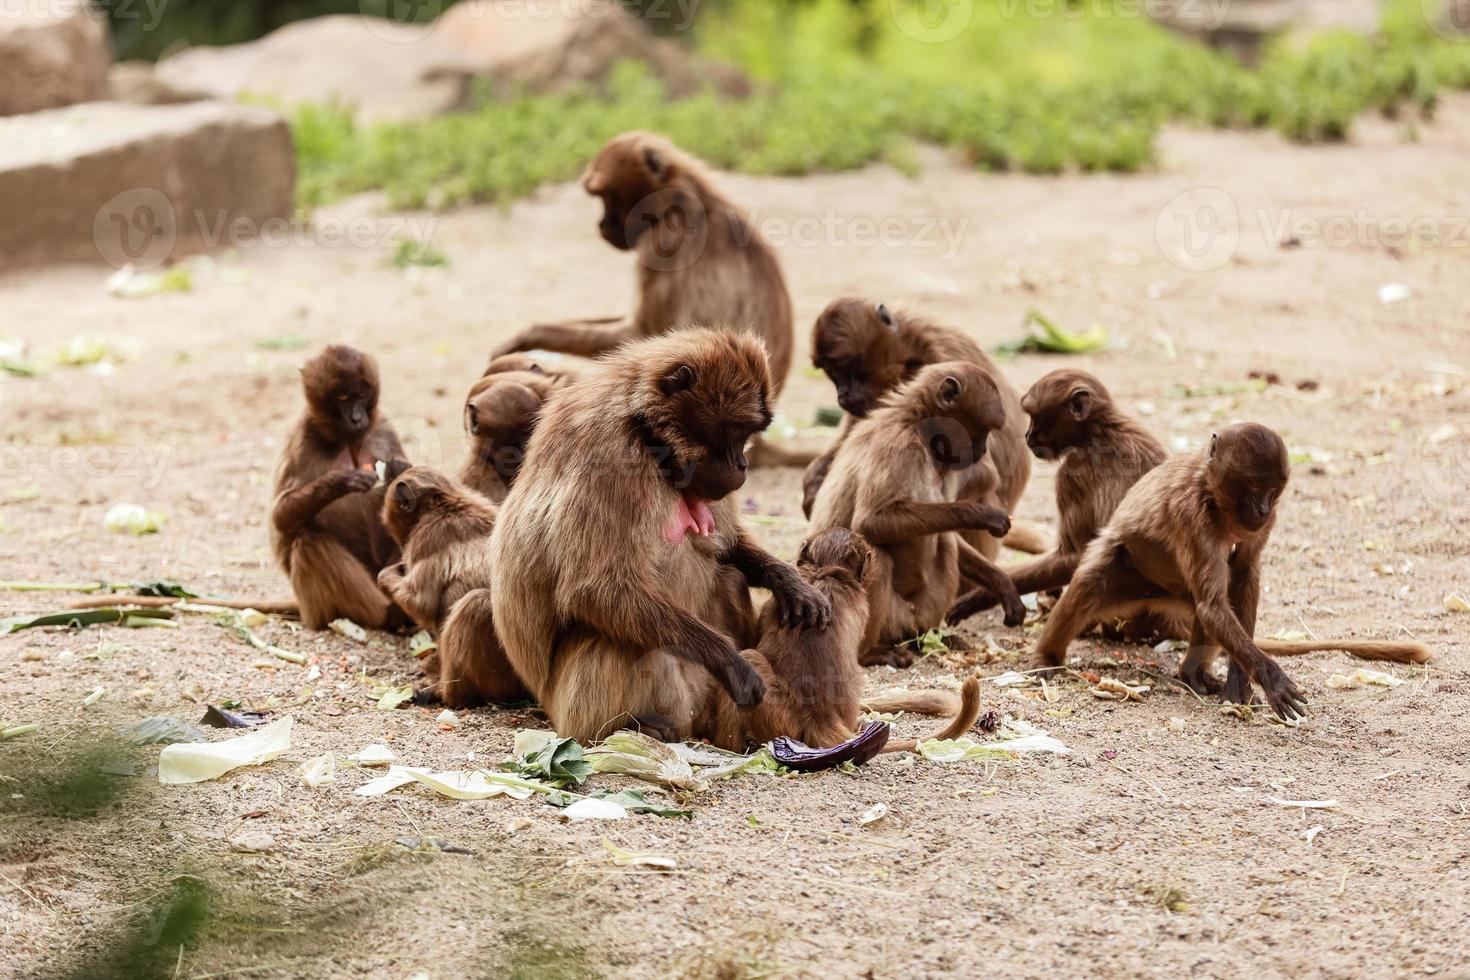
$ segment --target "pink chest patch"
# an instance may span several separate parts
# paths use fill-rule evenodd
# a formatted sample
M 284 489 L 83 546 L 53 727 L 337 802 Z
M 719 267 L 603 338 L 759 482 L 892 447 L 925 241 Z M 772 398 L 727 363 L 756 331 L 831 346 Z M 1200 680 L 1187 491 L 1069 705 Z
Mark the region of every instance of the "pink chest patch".
M 691 498 L 680 494 L 673 512 L 666 524 L 663 532 L 666 539 L 670 544 L 677 545 L 681 543 L 687 534 L 691 532 L 699 536 L 708 536 L 715 532 L 715 521 L 708 501 L 698 498 Z

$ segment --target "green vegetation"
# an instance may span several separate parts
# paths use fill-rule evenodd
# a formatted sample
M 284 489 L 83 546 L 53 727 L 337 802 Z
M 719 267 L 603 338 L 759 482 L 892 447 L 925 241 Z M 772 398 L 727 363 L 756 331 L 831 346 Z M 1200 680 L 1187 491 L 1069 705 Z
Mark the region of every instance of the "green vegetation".
M 631 127 L 655 129 L 720 167 L 772 175 L 847 170 L 881 159 L 909 169 L 915 140 L 960 150 L 978 167 L 1048 173 L 1076 170 L 1134 171 L 1153 162 L 1154 136 L 1165 121 L 1273 128 L 1296 140 L 1339 140 L 1360 112 L 1411 106 L 1430 113 L 1439 89 L 1470 87 L 1470 45 L 1442 40 L 1429 29 L 1419 0 L 1389 0 L 1380 36 L 1325 35 L 1304 46 L 1283 41 L 1267 50 L 1257 71 L 1156 26 L 1126 0 L 1095 0 L 1074 9 L 1067 0 L 1031 5 L 1054 16 L 1030 17 L 1020 0 L 975 0 L 974 15 L 957 38 L 932 44 L 904 33 L 903 0 L 892 0 L 901 16 L 889 16 L 890 0 L 815 0 L 801 4 L 733 0 L 700 12 L 694 40 L 702 52 L 734 62 L 763 84 L 758 94 L 741 102 L 723 102 L 710 93 L 671 102 L 639 66 L 625 65 L 606 89 L 497 101 L 481 98 L 470 112 L 414 123 L 357 127 L 348 110 L 309 106 L 294 113 L 303 205 L 311 206 L 350 193 L 382 188 L 396 207 L 445 207 L 466 202 L 509 202 L 545 183 L 572 178 L 608 136 Z

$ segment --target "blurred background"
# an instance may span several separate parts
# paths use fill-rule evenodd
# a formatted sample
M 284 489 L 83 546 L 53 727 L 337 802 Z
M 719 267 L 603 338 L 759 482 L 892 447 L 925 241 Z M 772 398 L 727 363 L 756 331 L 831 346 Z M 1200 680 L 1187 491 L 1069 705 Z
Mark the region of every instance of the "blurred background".
M 631 126 L 661 130 L 718 166 L 768 175 L 848 170 L 878 160 L 912 171 L 917 143 L 952 147 L 976 167 L 1044 173 L 1137 170 L 1154 164 L 1159 127 L 1174 121 L 1221 127 L 1267 127 L 1300 141 L 1339 141 L 1365 109 L 1404 117 L 1407 137 L 1444 90 L 1470 86 L 1470 3 L 1465 0 L 794 0 L 263 0 L 104 0 L 105 27 L 68 43 L 64 67 L 30 56 L 40 70 L 88 75 L 71 88 L 50 80 L 51 97 L 0 94 L 0 114 L 104 97 L 155 103 L 223 96 L 276 108 L 288 116 L 300 167 L 295 201 L 307 207 L 378 188 L 399 208 L 509 201 L 545 183 L 572 177 L 605 137 Z M 75 0 L 30 0 L 0 28 L 0 46 L 20 48 L 26 22 L 79 17 Z M 1 73 L 26 81 L 15 61 Z

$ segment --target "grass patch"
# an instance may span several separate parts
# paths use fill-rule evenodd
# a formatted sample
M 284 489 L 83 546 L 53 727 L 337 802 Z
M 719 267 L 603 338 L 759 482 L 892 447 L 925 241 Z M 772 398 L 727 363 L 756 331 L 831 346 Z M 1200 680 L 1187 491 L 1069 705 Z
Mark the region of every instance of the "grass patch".
M 935 44 L 904 32 L 904 16 L 889 16 L 890 0 L 816 0 L 800 5 L 734 0 L 701 13 L 694 30 L 701 51 L 732 61 L 763 83 L 758 95 L 727 103 L 708 93 L 674 101 L 637 65 L 624 65 L 605 89 L 497 101 L 481 97 L 470 111 L 417 122 L 358 126 L 348 110 L 333 106 L 303 106 L 293 114 L 303 205 L 313 206 L 350 193 L 382 189 L 396 208 L 443 208 L 465 203 L 507 203 L 547 183 L 573 178 L 609 136 L 631 128 L 655 129 L 720 167 L 766 175 L 850 170 L 880 159 L 912 172 L 914 141 L 936 143 L 961 152 L 977 167 L 1043 173 L 1138 170 L 1153 163 L 1155 135 L 1166 121 L 1185 121 L 1215 126 L 1269 127 L 1302 141 L 1341 139 L 1360 112 L 1411 106 L 1428 113 L 1441 89 L 1470 87 L 1470 45 L 1446 41 L 1431 31 L 1418 0 L 1389 0 L 1378 37 L 1326 34 L 1304 46 L 1282 42 L 1268 48 L 1257 71 L 1156 26 L 1128 2 L 1060 5 L 1054 17 L 1030 18 L 1023 3 L 977 0 L 969 23 L 957 37 Z M 908 0 L 891 0 L 900 13 Z

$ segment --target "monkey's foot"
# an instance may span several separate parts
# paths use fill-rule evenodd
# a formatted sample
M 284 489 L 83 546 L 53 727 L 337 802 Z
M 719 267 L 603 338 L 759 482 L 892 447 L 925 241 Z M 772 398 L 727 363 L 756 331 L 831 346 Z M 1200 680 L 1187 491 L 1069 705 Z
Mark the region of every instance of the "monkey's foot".
M 1204 696 L 1213 696 L 1221 693 L 1224 688 L 1224 684 L 1213 671 L 1205 667 L 1193 668 L 1187 668 L 1181 664 L 1179 675 L 1181 681 L 1197 694 Z
M 915 658 L 914 650 L 901 646 L 891 646 L 889 647 L 875 647 L 862 654 L 859 659 L 860 666 L 890 666 L 900 669 L 912 666 Z

